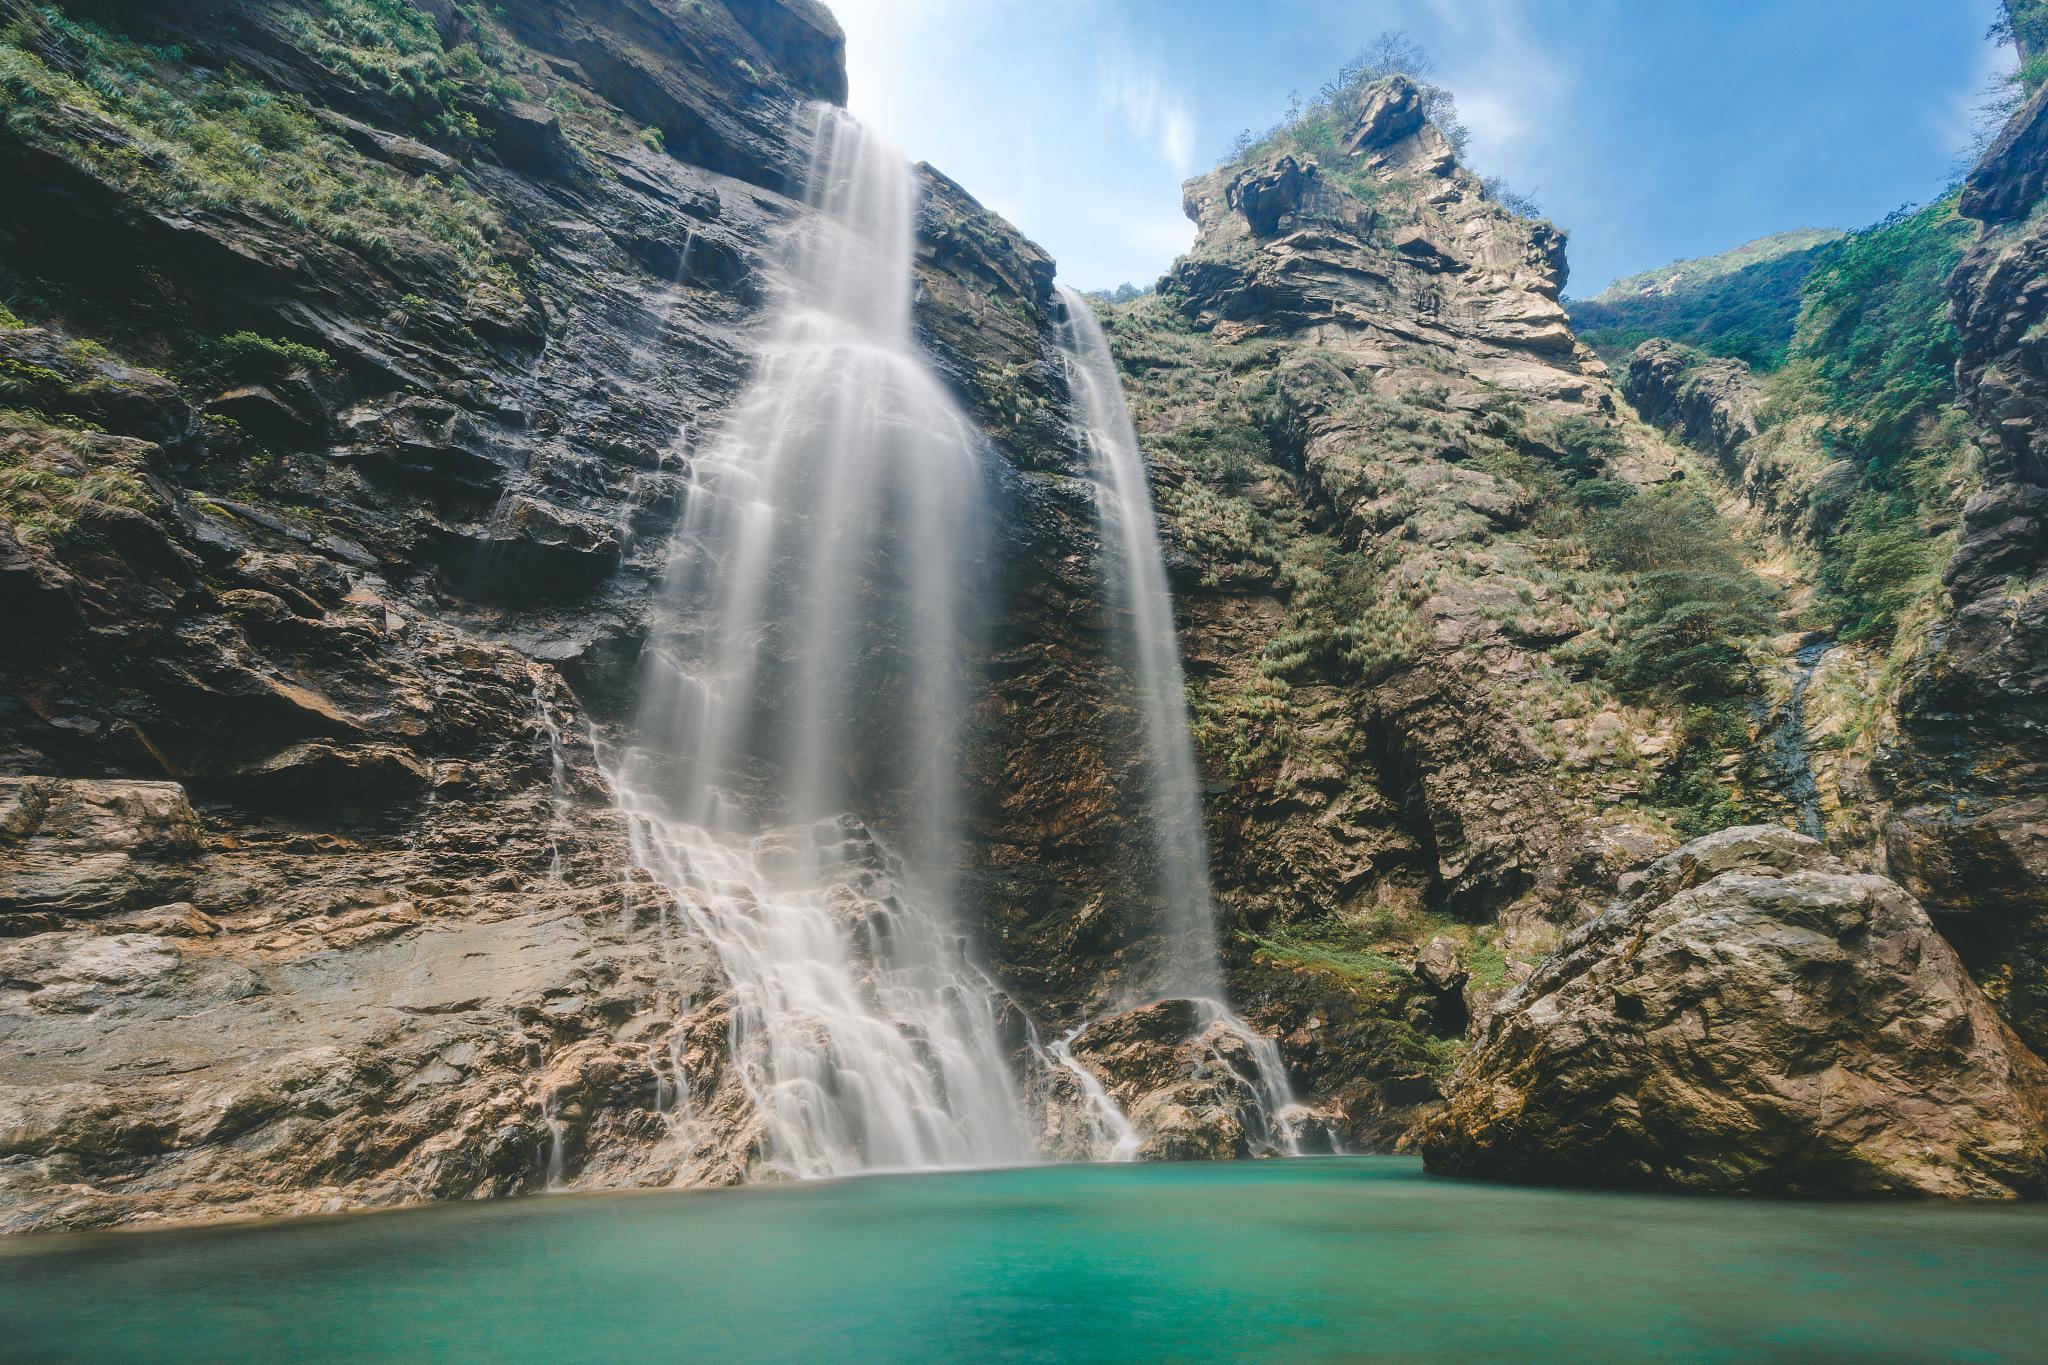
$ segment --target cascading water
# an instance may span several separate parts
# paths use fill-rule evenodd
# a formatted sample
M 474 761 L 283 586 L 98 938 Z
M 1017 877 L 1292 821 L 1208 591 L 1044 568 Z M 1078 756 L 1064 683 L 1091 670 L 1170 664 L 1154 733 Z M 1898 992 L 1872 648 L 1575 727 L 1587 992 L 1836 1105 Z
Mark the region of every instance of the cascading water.
M 1253 1075 L 1240 1078 L 1256 1100 L 1257 1112 L 1246 1115 L 1260 1144 L 1291 1153 L 1298 1150 L 1291 1113 L 1295 1100 L 1274 1043 L 1253 1031 L 1228 1006 L 1223 982 L 1199 781 L 1187 716 L 1184 679 L 1171 597 L 1144 464 L 1108 343 L 1085 298 L 1062 286 L 1067 362 L 1097 486 L 1097 506 L 1121 662 L 1135 690 L 1149 791 L 1148 821 L 1158 897 L 1166 914 L 1145 988 L 1157 999 L 1186 999 L 1196 1005 L 1201 1031 L 1233 1036 L 1253 1061 Z
M 640 864 L 669 887 L 692 927 L 715 947 L 731 989 L 731 1060 L 763 1124 L 762 1164 L 803 1178 L 877 1169 L 1016 1162 L 1034 1157 L 1016 1078 L 1002 1042 L 997 991 L 971 962 L 952 916 L 956 756 L 977 550 L 988 526 L 979 437 L 916 347 L 911 315 L 914 190 L 907 163 L 840 112 L 818 111 L 805 221 L 795 230 L 781 311 L 723 436 L 697 453 L 644 670 L 636 739 L 615 779 Z

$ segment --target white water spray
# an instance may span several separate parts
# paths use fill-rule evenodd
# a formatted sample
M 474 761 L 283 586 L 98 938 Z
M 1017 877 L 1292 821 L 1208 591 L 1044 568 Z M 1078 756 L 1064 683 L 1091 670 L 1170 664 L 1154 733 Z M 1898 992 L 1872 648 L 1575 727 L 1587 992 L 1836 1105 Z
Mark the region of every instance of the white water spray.
M 1276 1046 L 1250 1028 L 1229 1007 L 1223 981 L 1200 785 L 1186 710 L 1185 683 L 1171 597 L 1143 459 L 1109 345 L 1085 298 L 1062 286 L 1068 367 L 1097 486 L 1097 505 L 1121 660 L 1136 692 L 1150 803 L 1148 822 L 1158 897 L 1166 912 L 1146 986 L 1155 998 L 1191 1000 L 1204 1033 L 1219 1031 L 1239 1039 L 1253 1063 L 1253 1076 L 1239 1076 L 1257 1111 L 1247 1114 L 1255 1145 L 1292 1154 L 1299 1152 L 1294 1120 L 1295 1100 Z
M 911 317 L 914 186 L 904 161 L 837 110 L 818 112 L 806 219 L 795 235 L 782 310 L 722 438 L 698 451 L 645 664 L 637 746 L 626 755 L 616 783 L 639 863 L 670 889 L 692 927 L 715 947 L 730 986 L 732 1064 L 763 1124 L 761 1165 L 804 1178 L 876 1169 L 1019 1162 L 1035 1155 L 998 1019 L 998 991 L 972 963 L 953 914 L 957 811 L 955 776 L 974 551 L 988 532 L 979 438 L 916 346 Z

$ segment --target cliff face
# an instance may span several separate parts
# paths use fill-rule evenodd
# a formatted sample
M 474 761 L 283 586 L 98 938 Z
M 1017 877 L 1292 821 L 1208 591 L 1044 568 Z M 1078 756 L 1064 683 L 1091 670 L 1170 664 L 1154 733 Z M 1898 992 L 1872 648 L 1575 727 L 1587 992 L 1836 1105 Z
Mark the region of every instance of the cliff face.
M 1899 808 L 1885 828 L 1885 847 L 1894 870 L 1933 910 L 2017 1026 L 2037 1047 L 2048 1039 L 2048 794 L 2048 422 L 2048 389 L 2040 324 L 2048 309 L 2048 235 L 2037 211 L 2048 188 L 2048 102 L 2039 90 L 2003 131 L 1965 183 L 1959 209 L 1983 228 L 1950 281 L 1952 316 L 1960 340 L 1957 391 L 1975 421 L 1982 485 L 1964 506 L 1955 551 L 1942 573 L 1945 607 L 1926 648 L 1909 673 L 1899 704 L 1899 741 L 1882 768 Z
M 1670 713 L 1621 700 L 1599 675 L 1626 603 L 1623 579 L 1588 562 L 1572 490 L 1595 478 L 1618 496 L 1680 480 L 1684 459 L 1650 431 L 1623 420 L 1604 366 L 1573 340 L 1557 297 L 1564 274 L 1562 233 L 1491 204 L 1419 108 L 1416 86 L 1398 75 L 1367 90 L 1348 120 L 1337 163 L 1259 150 L 1185 188 L 1199 241 L 1151 297 L 1107 317 L 1176 546 L 1183 638 L 1209 783 L 1218 888 L 1237 930 L 1237 998 L 1260 1001 L 1292 1064 L 1347 1113 L 1353 1140 L 1397 1142 L 1436 1094 L 1466 1022 L 1549 951 L 1561 931 L 1606 898 L 1621 870 L 1676 843 L 1652 793 L 1675 746 Z
M 2040 318 L 2041 243 L 2027 222 L 2043 196 L 2044 118 L 2038 96 L 2019 109 L 1955 197 L 1822 248 L 1788 369 L 1771 377 L 1663 340 L 1645 341 L 1632 358 L 1626 395 L 1646 418 L 1709 454 L 1754 518 L 1796 549 L 1796 573 L 1818 592 L 1808 614 L 1866 639 L 1854 652 L 1888 651 L 1893 685 L 1873 689 L 1860 706 L 1870 719 L 1855 747 L 1872 780 L 1840 787 L 1839 849 L 1868 853 L 1919 897 L 2023 1036 L 2043 1042 L 2041 916 L 2041 522 L 2040 401 L 2030 330 Z
M 761 263 L 805 155 L 788 137 L 799 102 L 843 93 L 836 28 L 814 6 L 638 4 L 389 7 L 255 2 L 7 9 L 0 289 L 25 315 L 6 318 L 0 609 L 12 647 L 0 667 L 5 824 L 0 869 L 8 1053 L 0 1173 L 12 1227 L 323 1207 L 515 1190 L 544 1179 L 549 1155 L 623 1181 L 671 1163 L 651 1049 L 673 1047 L 717 1070 L 717 1024 L 670 1038 L 680 995 L 716 993 L 713 965 L 688 945 L 672 975 L 654 950 L 652 889 L 636 882 L 591 745 L 592 719 L 616 715 L 686 459 L 675 437 L 705 430 L 735 391 L 761 304 Z
M 0 619 L 13 647 L 0 663 L 0 1003 L 10 1059 L 0 1101 L 0 1179 L 12 1227 L 282 1211 L 513 1191 L 558 1178 L 609 1184 L 738 1178 L 759 1135 L 725 1060 L 724 986 L 707 948 L 660 932 L 661 895 L 633 867 L 595 751 L 630 714 L 636 659 L 691 455 L 737 392 L 772 288 L 766 267 L 805 170 L 801 105 L 845 93 L 837 28 L 808 0 L 385 6 L 340 0 L 7 7 L 1 171 L 13 186 L 0 218 L 0 471 Z M 990 709 L 1039 727 L 1033 775 L 1074 763 L 1048 713 L 1086 719 L 1102 627 L 1083 557 L 1092 547 L 1055 347 L 1051 262 L 939 173 L 924 174 L 918 327 L 1009 471 L 996 634 L 1019 663 L 999 672 Z M 997 964 L 1054 1014 L 1098 987 L 1096 969 L 1046 966 L 1042 919 L 1086 899 L 996 852 L 985 902 Z M 992 822 L 1017 798 L 999 749 L 983 762 Z M 1080 622 L 1063 659 L 1042 657 L 1063 612 Z

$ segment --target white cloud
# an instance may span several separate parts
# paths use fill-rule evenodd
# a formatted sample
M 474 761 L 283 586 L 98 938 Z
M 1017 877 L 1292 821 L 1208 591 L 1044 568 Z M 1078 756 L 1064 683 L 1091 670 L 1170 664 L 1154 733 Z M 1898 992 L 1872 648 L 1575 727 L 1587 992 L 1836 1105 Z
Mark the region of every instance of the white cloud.
M 1556 124 L 1555 116 L 1578 79 L 1574 66 L 1545 43 L 1526 23 L 1527 7 L 1516 0 L 1430 0 L 1432 10 L 1455 41 L 1447 45 L 1443 83 L 1457 94 L 1461 118 L 1471 130 L 1477 154 L 1488 170 L 1519 171 L 1518 162 L 1542 156 L 1541 135 Z
M 1104 54 L 1099 65 L 1097 88 L 1099 102 L 1105 110 L 1120 117 L 1137 140 L 1150 144 L 1177 176 L 1186 177 L 1192 169 L 1194 146 L 1193 120 L 1182 97 L 1170 87 L 1156 66 L 1138 61 L 1126 50 Z M 1122 50 L 1126 45 L 1119 42 L 1111 45 Z

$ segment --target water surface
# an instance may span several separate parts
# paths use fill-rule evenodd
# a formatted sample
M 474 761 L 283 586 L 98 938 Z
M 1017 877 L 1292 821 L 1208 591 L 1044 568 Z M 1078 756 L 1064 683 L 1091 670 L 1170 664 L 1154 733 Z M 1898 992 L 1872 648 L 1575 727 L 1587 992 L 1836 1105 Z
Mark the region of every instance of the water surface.
M 185 1231 L 61 1236 L 0 1242 L 0 1355 L 12 1360 L 624 1360 L 902 1361 L 1211 1359 L 1708 1360 L 1758 1359 L 2040 1360 L 2048 1349 L 2048 1208 L 2004 1205 L 1780 1203 L 1517 1189 L 1432 1179 L 1402 1158 L 1344 1158 L 1212 1165 L 1041 1167 L 669 1194 L 563 1196 Z

